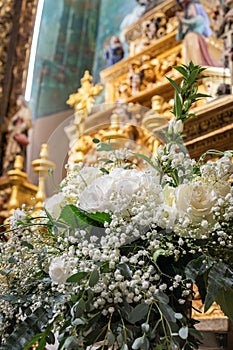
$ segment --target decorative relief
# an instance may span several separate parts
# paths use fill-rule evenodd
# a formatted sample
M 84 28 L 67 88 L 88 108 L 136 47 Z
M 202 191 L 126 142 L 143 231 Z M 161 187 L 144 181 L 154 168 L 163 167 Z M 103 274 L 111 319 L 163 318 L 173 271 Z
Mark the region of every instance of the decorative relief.
M 158 12 L 156 11 L 151 19 L 145 20 L 141 23 L 141 28 L 140 30 L 141 34 L 138 38 L 134 40 L 129 42 L 129 56 L 131 57 L 140 52 L 150 45 L 155 43 L 157 40 L 174 31 L 177 29 L 178 23 L 176 16 L 170 18 L 162 12 Z
M 233 109 L 223 113 L 219 112 L 218 114 L 214 115 L 205 115 L 201 118 L 199 119 L 199 123 L 192 123 L 192 125 L 186 124 L 185 132 L 186 140 L 191 140 L 196 137 L 204 135 L 211 130 L 212 131 L 220 129 L 225 126 L 231 124 L 233 119 Z
M 153 8 L 153 9 L 142 16 L 139 21 L 138 21 L 129 27 L 125 32 L 125 37 L 127 42 L 132 42 L 142 36 L 142 31 L 143 27 L 142 23 L 145 22 L 151 23 L 150 22 L 156 21 L 156 14 L 162 13 L 166 16 L 167 20 L 168 21 L 170 17 L 174 17 L 176 11 L 180 8 L 177 2 L 173 0 L 167 0 L 162 2 L 157 6 Z
M 15 56 L 13 68 L 12 73 L 12 87 L 9 99 L 9 114 L 10 116 L 15 113 L 15 102 L 18 96 L 24 93 L 25 90 L 27 73 L 30 51 L 31 44 L 36 11 L 38 0 L 23 0 L 21 10 L 19 21 L 19 28 L 17 42 L 15 50 Z
M 216 131 L 215 134 L 208 135 L 208 134 L 199 138 L 200 139 L 195 139 L 190 142 L 185 143 L 189 151 L 191 157 L 194 158 L 198 158 L 209 149 L 217 149 L 223 151 L 233 148 L 233 125 L 231 125 L 228 129 L 226 126 L 226 130 Z
M 115 82 L 114 85 L 115 95 L 115 99 L 122 102 L 127 101 L 130 97 L 134 96 L 143 91 L 150 90 L 160 86 L 167 82 L 165 75 L 173 78 L 177 78 L 178 74 L 175 70 L 171 69 L 173 65 L 179 65 L 182 59 L 181 50 L 179 46 L 173 53 L 171 53 L 165 57 L 157 58 L 152 57 L 149 55 L 142 55 L 140 59 L 136 59 L 130 62 L 128 66 L 128 72 L 125 78 Z
M 3 89 L 4 79 L 8 54 L 8 48 L 10 39 L 10 35 L 12 27 L 13 15 L 13 9 L 14 1 L 12 0 L 2 0 L 4 1 L 0 1 L 0 103 L 2 102 L 3 96 Z

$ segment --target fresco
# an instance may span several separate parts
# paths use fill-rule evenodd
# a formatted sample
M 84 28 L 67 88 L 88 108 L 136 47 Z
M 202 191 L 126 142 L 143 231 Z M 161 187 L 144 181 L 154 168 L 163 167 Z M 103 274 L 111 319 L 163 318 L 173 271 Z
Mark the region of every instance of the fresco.
M 80 84 L 80 79 L 86 69 L 92 70 L 94 56 L 96 44 L 99 16 L 100 0 L 45 0 L 44 5 L 39 37 L 34 72 L 32 93 L 30 102 L 30 106 L 33 112 L 34 118 L 41 117 L 70 108 L 66 105 L 66 101 L 70 93 L 76 91 Z
M 65 0 L 45 0 L 44 4 L 36 57 L 34 72 L 32 93 L 30 103 L 34 118 L 38 118 L 62 111 L 68 108 L 66 101 L 71 93 L 75 92 L 80 85 L 80 80 L 87 68 L 93 76 L 93 83 L 100 82 L 99 72 L 108 66 L 104 56 L 104 49 L 109 42 L 112 35 L 120 36 L 120 25 L 125 17 L 132 12 L 137 4 L 136 0 Z M 127 57 L 127 46 L 124 45 L 125 57 Z M 98 103 L 102 102 L 104 94 L 103 92 Z

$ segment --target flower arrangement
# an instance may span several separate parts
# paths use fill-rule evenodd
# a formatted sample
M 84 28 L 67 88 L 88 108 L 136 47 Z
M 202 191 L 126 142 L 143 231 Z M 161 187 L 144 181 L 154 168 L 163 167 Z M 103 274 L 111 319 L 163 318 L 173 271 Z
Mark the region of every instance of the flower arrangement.
M 165 133 L 166 144 L 159 148 L 157 156 L 151 159 L 141 154 L 135 155 L 147 163 L 144 168 L 138 170 L 130 160 L 130 150 L 113 150 L 110 144 L 96 141 L 98 151 L 107 153 L 99 165 L 89 167 L 75 166 L 61 183 L 60 192 L 46 201 L 44 210 L 39 217 L 34 217 L 27 209 L 16 209 L 10 220 L 10 230 L 4 233 L 10 240 L 0 243 L 1 270 L 0 275 L 0 349 L 26 350 L 36 343 L 36 349 L 49 348 L 49 344 L 57 343 L 57 349 L 79 350 L 84 349 L 140 349 L 144 350 L 197 349 L 201 341 L 201 335 L 195 328 L 195 321 L 191 316 L 193 285 L 197 285 L 206 310 L 216 301 L 228 317 L 233 320 L 232 296 L 233 274 L 232 234 L 233 212 L 233 190 L 231 182 L 233 172 L 232 151 L 222 152 L 210 150 L 197 161 L 190 159 L 182 143 L 183 122 L 194 115 L 188 112 L 193 102 L 205 95 L 197 93 L 197 83 L 204 69 L 191 64 L 173 67 L 182 74 L 182 81 L 179 87 L 174 80 L 169 79 L 175 89 L 173 117 Z M 205 157 L 213 152 L 220 160 L 205 162 Z

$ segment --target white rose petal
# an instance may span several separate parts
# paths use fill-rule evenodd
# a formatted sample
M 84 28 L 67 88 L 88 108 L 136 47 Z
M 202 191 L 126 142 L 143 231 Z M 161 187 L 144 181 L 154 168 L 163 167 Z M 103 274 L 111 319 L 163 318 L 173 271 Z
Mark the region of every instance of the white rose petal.
M 65 283 L 67 279 L 71 274 L 70 268 L 69 264 L 62 258 L 60 257 L 56 257 L 52 259 L 52 260 L 49 267 L 49 275 L 53 283 L 57 284 L 61 284 Z

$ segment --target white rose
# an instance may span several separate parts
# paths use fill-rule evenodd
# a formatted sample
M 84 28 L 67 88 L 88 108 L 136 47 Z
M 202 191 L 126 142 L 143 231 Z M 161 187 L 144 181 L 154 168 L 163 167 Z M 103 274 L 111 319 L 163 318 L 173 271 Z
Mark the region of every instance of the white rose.
M 166 185 L 163 190 L 163 195 L 164 199 L 159 211 L 158 212 L 158 225 L 163 228 L 170 229 L 174 227 L 177 217 L 177 211 L 175 201 L 175 188 L 168 185 Z
M 65 283 L 67 279 L 71 274 L 70 268 L 69 265 L 63 258 L 59 257 L 56 257 L 51 260 L 49 268 L 49 275 L 53 283 L 60 284 L 61 284 Z
M 91 212 L 100 212 L 110 208 L 109 204 L 108 206 L 110 196 L 111 196 L 113 184 L 113 180 L 109 175 L 105 175 L 101 177 L 94 180 L 90 185 L 86 187 L 82 193 L 80 194 L 78 203 L 77 204 L 80 208 L 86 211 Z
M 201 219 L 206 217 L 210 215 L 212 207 L 215 201 L 215 193 L 213 189 L 205 183 L 200 181 L 187 184 L 182 184 L 176 188 L 176 204 L 177 208 L 180 213 L 187 213 L 192 218 L 201 220 Z
M 94 167 L 85 167 L 81 169 L 78 174 L 80 178 L 80 182 L 83 182 L 85 186 L 87 186 L 92 183 L 95 179 L 101 176 L 103 176 L 103 173 L 98 169 Z
M 65 205 L 65 198 L 63 193 L 58 193 L 49 198 L 45 201 L 45 208 L 48 212 L 53 218 L 58 219 L 60 215 L 62 207 Z
M 78 206 L 87 211 L 92 212 L 108 210 L 114 212 L 119 212 L 127 208 L 133 200 L 133 195 L 143 190 L 147 191 L 158 186 L 152 173 L 135 170 L 126 170 L 122 168 L 117 168 L 108 174 L 94 180 L 91 184 L 86 187 L 79 197 Z M 140 199 L 143 200 L 144 196 Z

